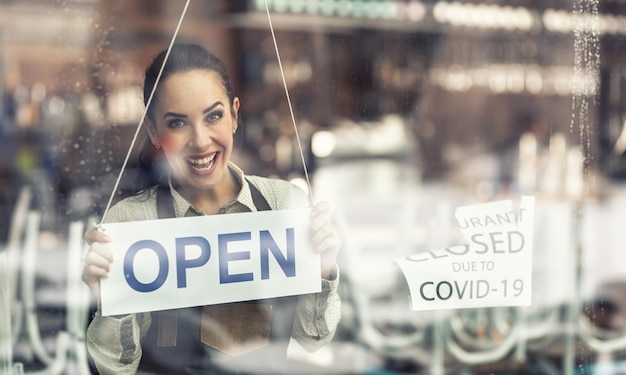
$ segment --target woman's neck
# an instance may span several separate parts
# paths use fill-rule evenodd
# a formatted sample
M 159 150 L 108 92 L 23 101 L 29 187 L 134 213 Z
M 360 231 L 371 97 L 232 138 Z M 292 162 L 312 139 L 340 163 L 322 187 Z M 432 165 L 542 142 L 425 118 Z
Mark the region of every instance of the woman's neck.
M 240 184 L 234 176 L 230 173 L 223 183 L 208 189 L 192 189 L 181 187 L 179 187 L 180 194 L 192 204 L 192 205 L 206 214 L 214 214 L 218 213 L 219 209 L 236 199 L 241 188 Z

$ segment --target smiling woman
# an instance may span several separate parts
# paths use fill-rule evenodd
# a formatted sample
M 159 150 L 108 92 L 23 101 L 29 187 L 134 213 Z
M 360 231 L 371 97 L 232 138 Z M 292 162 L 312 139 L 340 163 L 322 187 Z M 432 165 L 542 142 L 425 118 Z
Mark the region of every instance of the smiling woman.
M 308 207 L 308 199 L 302 190 L 285 181 L 245 175 L 230 159 L 238 123 L 239 98 L 235 97 L 227 74 L 220 60 L 199 45 L 183 44 L 160 53 L 146 71 L 144 94 L 148 109 L 145 124 L 149 137 L 142 152 L 144 165 L 150 165 L 148 180 L 152 186 L 139 186 L 137 193 L 112 207 L 107 218 L 107 222 L 123 222 L 180 217 Z M 115 316 L 102 316 L 100 306 L 87 331 L 88 348 L 101 374 L 135 373 L 138 369 L 158 373 L 196 373 L 200 374 L 279 373 L 285 371 L 287 345 L 292 337 L 312 351 L 331 340 L 336 330 L 340 314 L 340 301 L 337 293 L 338 273 L 335 263 L 341 241 L 327 217 L 328 205 L 323 201 L 312 208 L 310 222 L 310 235 L 312 247 L 321 254 L 321 277 L 322 289 L 320 293 L 253 301 Z M 108 276 L 113 254 L 108 244 L 112 240 L 102 232 L 94 230 L 86 233 L 85 238 L 90 245 L 82 278 L 95 295 L 99 295 L 99 280 Z
M 146 143 L 142 152 L 141 162 L 147 170 L 156 171 L 150 164 L 154 163 L 152 146 L 164 152 L 158 156 L 163 156 L 174 167 L 170 170 L 178 176 L 176 180 L 192 194 L 194 183 L 198 183 L 205 174 L 214 175 L 208 183 L 214 183 L 221 178 L 232 152 L 233 138 L 237 128 L 239 99 L 234 96 L 231 82 L 224 66 L 217 57 L 200 47 L 193 45 L 178 45 L 173 48 L 168 59 L 167 51 L 160 52 L 146 71 L 144 90 L 144 103 L 148 108 L 145 124 L 152 144 Z M 148 188 L 164 176 L 157 173 L 147 184 L 137 188 Z

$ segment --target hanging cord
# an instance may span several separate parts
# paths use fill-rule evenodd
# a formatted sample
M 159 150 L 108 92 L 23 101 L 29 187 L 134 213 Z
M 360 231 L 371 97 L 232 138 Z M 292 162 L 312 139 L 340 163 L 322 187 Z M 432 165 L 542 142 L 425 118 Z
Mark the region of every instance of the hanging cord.
M 105 222 L 106 217 L 111 206 L 114 197 L 126 167 L 144 121 L 160 80 L 163 71 L 168 59 L 171 50 L 175 42 L 189 5 L 190 0 L 187 0 L 168 48 L 163 62 L 161 66 L 153 87 L 144 109 L 141 119 L 137 127 L 133 137 L 124 161 L 105 209 L 100 223 L 96 225 L 97 228 L 101 228 L 101 224 Z
M 275 51 L 281 75 L 285 93 L 288 104 L 295 135 L 299 149 L 300 155 L 309 192 L 309 199 L 314 203 L 313 192 L 310 181 L 304 154 L 298 131 L 290 97 L 281 60 L 275 35 L 267 0 L 264 0 L 265 7 L 269 25 L 273 41 Z

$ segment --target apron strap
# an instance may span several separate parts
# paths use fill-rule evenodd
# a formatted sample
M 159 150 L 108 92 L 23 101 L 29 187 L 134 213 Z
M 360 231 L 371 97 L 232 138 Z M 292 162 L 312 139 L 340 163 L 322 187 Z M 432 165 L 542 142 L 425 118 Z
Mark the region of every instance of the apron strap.
M 255 206 L 258 211 L 267 211 L 271 210 L 271 208 L 265 197 L 262 194 L 257 187 L 252 184 L 249 179 L 245 178 L 248 183 L 250 189 L 253 202 Z

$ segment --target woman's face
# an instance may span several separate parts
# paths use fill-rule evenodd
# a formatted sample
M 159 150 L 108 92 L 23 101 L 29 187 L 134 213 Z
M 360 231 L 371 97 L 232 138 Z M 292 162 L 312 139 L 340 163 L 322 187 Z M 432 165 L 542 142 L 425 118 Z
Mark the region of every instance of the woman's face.
M 148 125 L 150 137 L 153 144 L 161 146 L 166 156 L 167 161 L 175 179 L 183 189 L 200 190 L 215 188 L 229 176 L 227 164 L 232 152 L 233 142 L 233 132 L 237 125 L 236 116 L 239 106 L 239 100 L 235 98 L 231 107 L 220 77 L 216 72 L 199 69 L 185 72 L 174 73 L 161 83 L 158 90 L 152 119 Z

